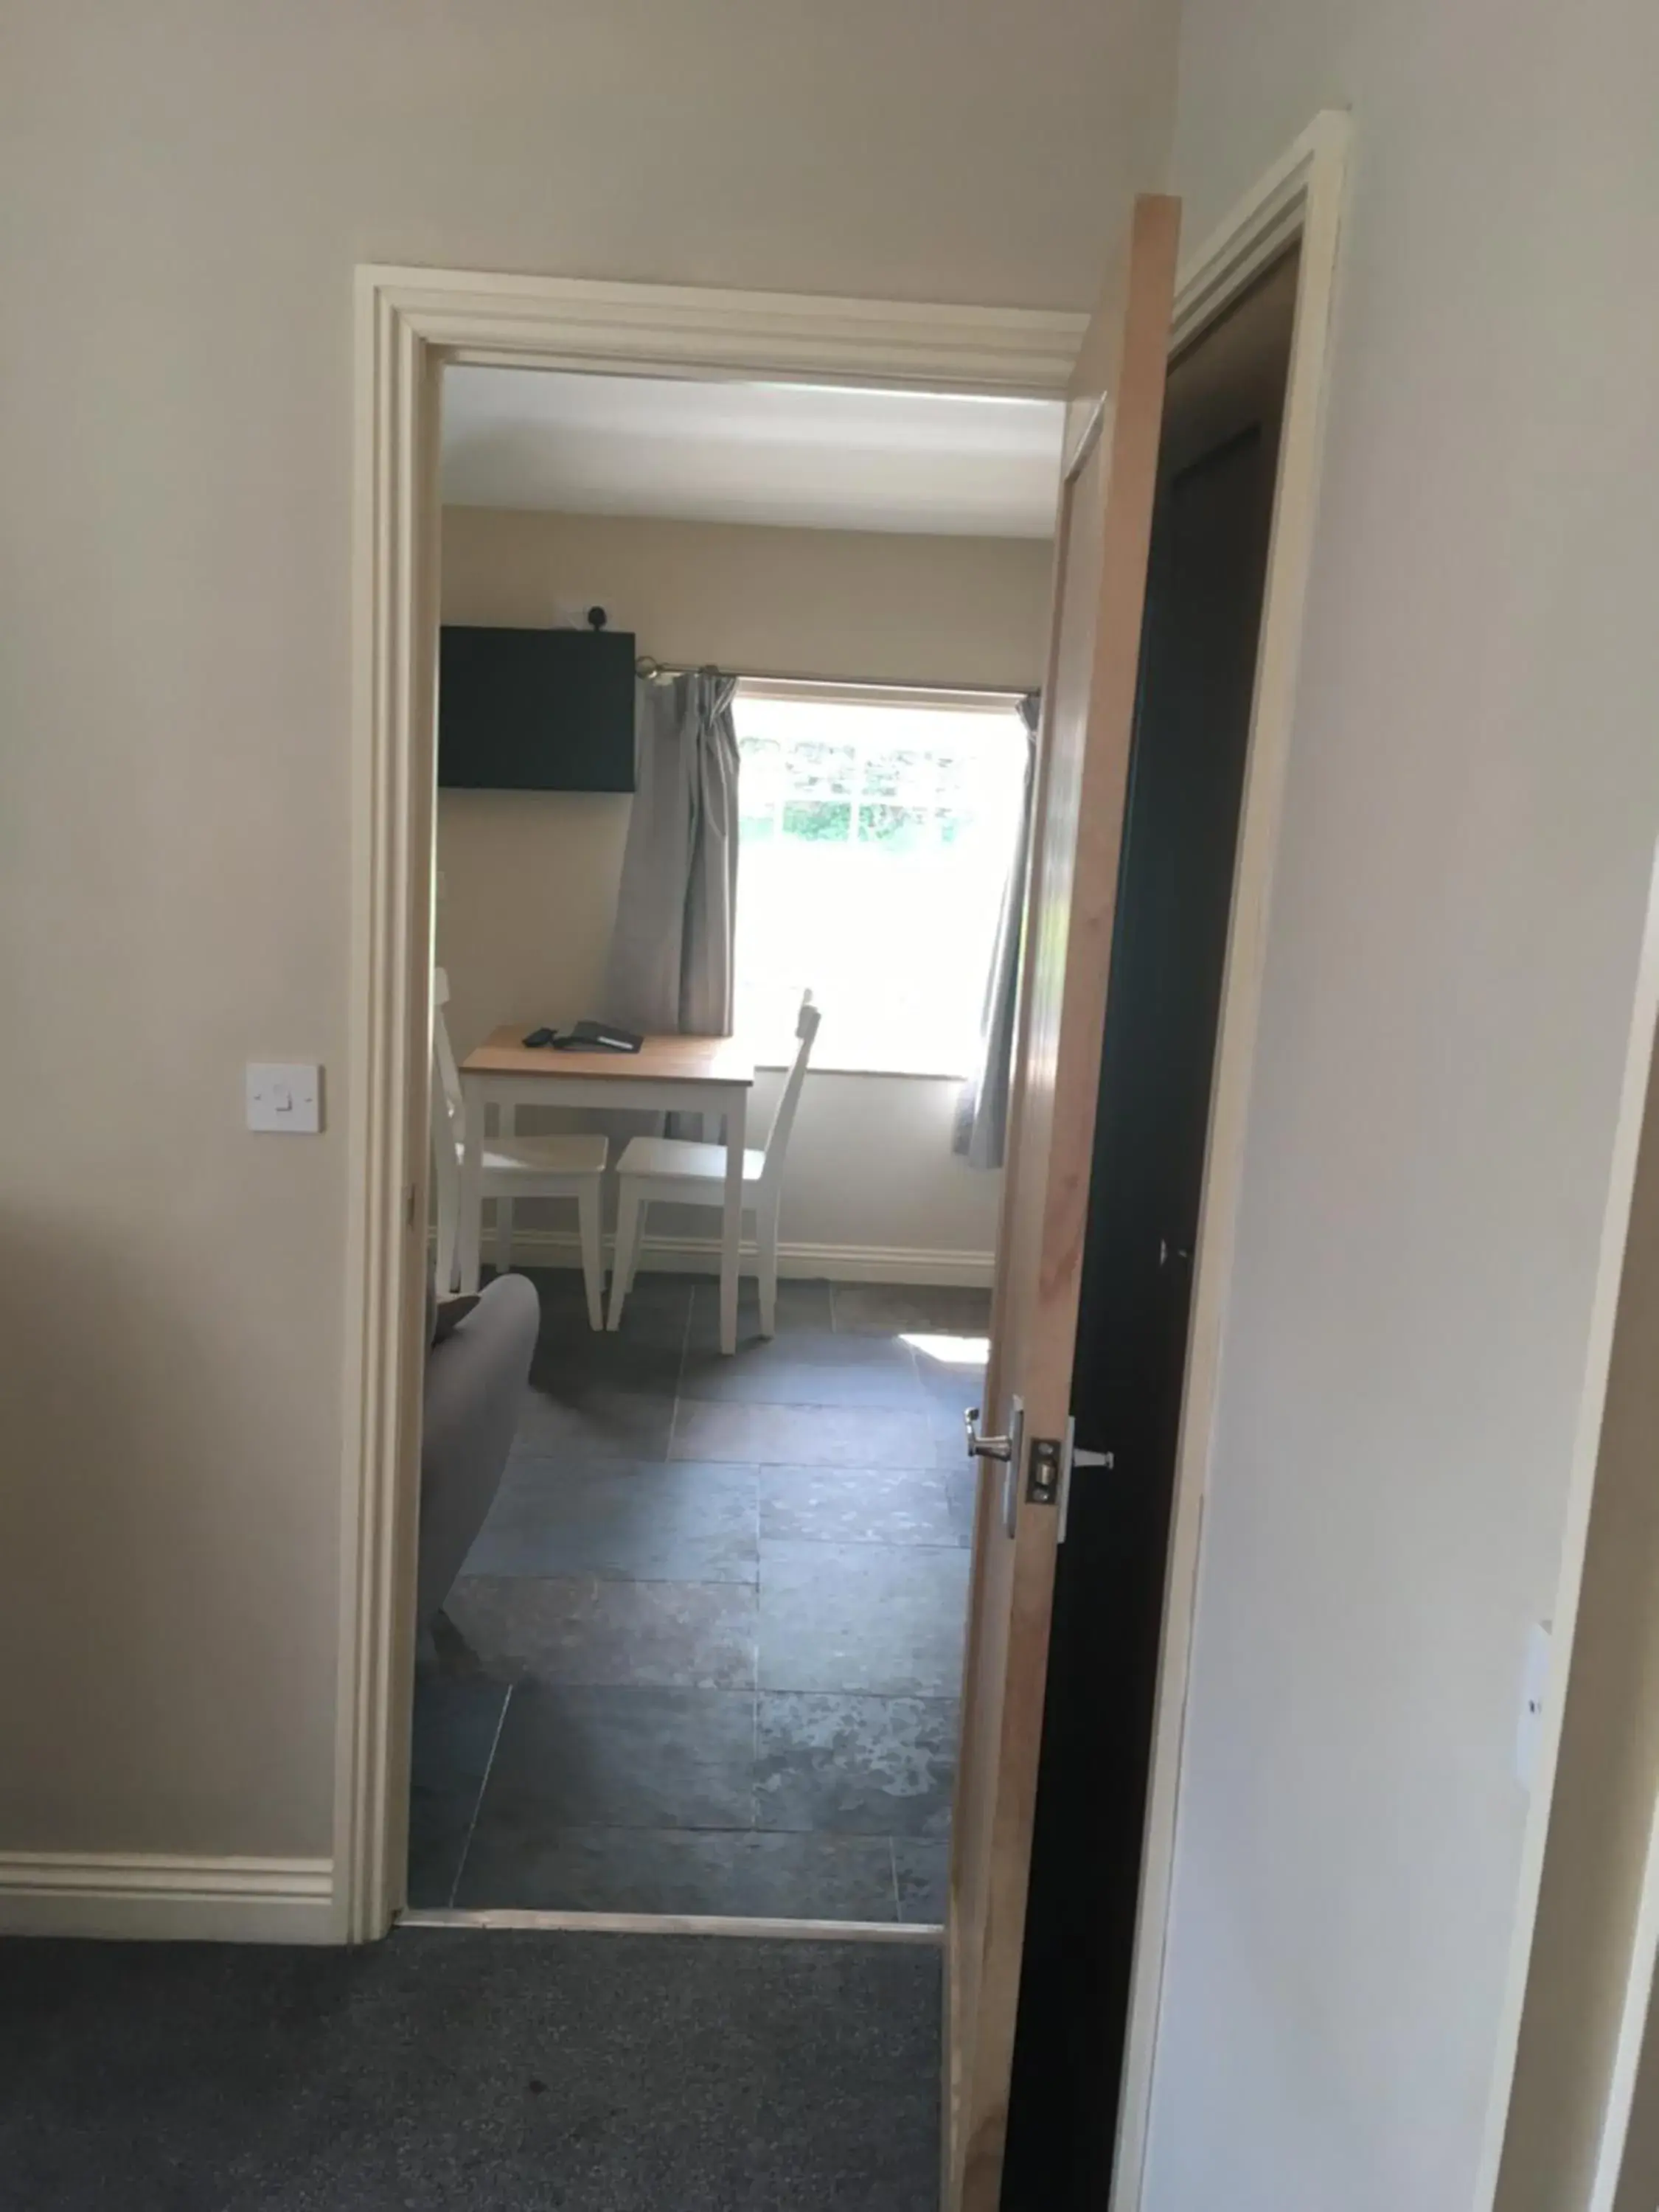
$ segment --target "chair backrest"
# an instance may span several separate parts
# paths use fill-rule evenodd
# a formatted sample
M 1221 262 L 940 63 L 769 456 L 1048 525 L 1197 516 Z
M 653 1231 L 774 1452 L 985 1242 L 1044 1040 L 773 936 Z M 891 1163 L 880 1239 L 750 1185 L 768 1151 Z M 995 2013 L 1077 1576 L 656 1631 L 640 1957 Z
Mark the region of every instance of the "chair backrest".
M 451 995 L 446 969 L 435 966 L 433 972 L 433 1109 L 434 1130 L 441 1107 L 455 1137 L 459 1141 L 463 1119 L 463 1098 L 457 1065 L 448 1032 L 444 1010 Z
M 443 1012 L 451 994 L 445 969 L 436 966 L 433 971 L 432 1049 L 429 1115 L 436 1206 L 437 1249 L 435 1279 L 441 1292 L 453 1288 L 460 1198 L 459 1148 L 464 1131 L 463 1104 L 458 1070 Z
M 764 1146 L 762 1183 L 770 1186 L 782 1175 L 786 1152 L 795 1117 L 812 1046 L 821 1019 L 821 1012 L 814 1003 L 810 990 L 804 994 L 796 1025 L 797 1051 L 787 1074 Z
M 443 1012 L 450 995 L 447 973 L 441 966 L 433 970 L 432 1074 L 430 1087 L 430 1123 L 435 1170 L 441 1198 L 448 1194 L 452 1179 L 459 1194 L 459 1150 L 464 1133 L 464 1104 L 458 1069 Z

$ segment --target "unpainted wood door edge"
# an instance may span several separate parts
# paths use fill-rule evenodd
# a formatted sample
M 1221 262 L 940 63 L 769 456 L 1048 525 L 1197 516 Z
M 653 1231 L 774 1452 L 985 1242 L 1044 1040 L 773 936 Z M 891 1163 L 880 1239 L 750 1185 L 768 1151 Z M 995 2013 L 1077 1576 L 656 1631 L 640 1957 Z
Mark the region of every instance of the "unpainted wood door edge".
M 948 1867 L 941 2075 L 941 2194 L 954 2185 L 952 2167 L 964 2033 L 959 2009 L 969 1988 L 956 1945 L 962 1872 L 958 1854 L 961 1826 L 952 1820 Z M 977 1680 L 981 1581 L 988 1555 L 987 1540 L 993 1515 L 988 1462 L 975 1461 L 975 1504 L 969 1599 L 958 1705 L 957 1793 L 972 1740 L 968 1723 L 971 1686 Z M 1030 999 L 1026 971 L 1035 947 L 1024 944 L 1016 1003 L 1014 1069 L 1004 1155 L 1016 1160 L 1025 1090 L 1021 1077 L 1029 1036 Z M 1056 507 L 1049 606 L 1057 611 L 1061 605 L 1068 574 L 1068 545 L 1078 465 L 1062 473 Z M 1031 780 L 1033 819 L 1040 818 L 1049 765 L 1046 708 L 1035 734 Z M 988 1428 L 1000 1417 L 1001 1382 L 999 1368 L 988 1364 L 982 1395 L 983 1423 Z M 1045 702 L 1054 696 L 1060 641 L 1058 619 L 1051 619 L 1042 696 Z M 1015 1177 L 1005 1173 L 1000 1200 L 997 1250 L 1006 1252 Z M 994 1351 L 999 1342 L 1004 1273 L 1000 1265 L 994 1272 L 988 1341 Z M 1027 839 L 1026 876 L 1020 888 L 1020 912 L 1025 911 L 1036 854 L 1036 838 Z
M 963 1881 L 961 1821 L 953 1816 L 947 1902 L 940 2192 L 946 2212 L 961 2192 L 968 2143 L 958 2119 L 964 2078 L 972 2072 L 981 1956 L 964 1957 L 959 1948 Z M 1012 1246 L 1011 1224 L 1021 1195 L 1018 1178 L 1030 1041 L 1032 978 L 1039 949 L 1035 933 L 1024 933 L 1016 1007 L 1012 1078 L 997 1241 L 998 1255 L 982 1406 L 986 1426 L 1006 1425 L 1008 1412 L 999 1352 L 1004 1340 L 1005 1259 Z M 1041 854 L 1039 826 L 1046 817 L 1052 765 L 1048 718 L 1055 692 L 1061 642 L 1060 617 L 1068 581 L 1072 531 L 1078 483 L 1089 447 L 1070 455 L 1062 469 L 1051 575 L 1050 623 L 1031 796 L 1034 831 L 1029 842 L 1022 909 L 1028 906 Z M 975 1780 L 974 1690 L 978 1682 L 983 1582 L 1000 1518 L 993 1464 L 978 1461 L 969 1596 L 957 1734 L 958 1758 L 952 1805 L 959 1808 Z
M 430 645 L 434 623 L 439 369 L 450 360 L 721 378 L 772 378 L 1063 398 L 1085 317 L 1042 311 L 848 300 L 366 264 L 356 270 L 352 590 L 353 612 L 350 1021 L 344 1094 L 348 1167 L 335 1747 L 333 1934 L 349 1942 L 383 1936 L 403 1900 L 401 1794 L 410 1719 L 419 1413 L 417 1221 L 427 1178 L 424 1133 L 432 918 Z
M 1194 1271 L 1191 1316 L 1176 1458 L 1140 1886 L 1109 2212 L 1141 2212 L 1156 2081 L 1205 1501 L 1212 1449 L 1265 963 L 1266 938 L 1286 772 L 1322 457 L 1350 135 L 1346 113 L 1322 111 L 1238 202 L 1184 265 L 1177 288 L 1171 349 L 1189 346 L 1292 244 L 1300 252 L 1290 367 L 1273 503 Z
M 1062 1435 L 1070 1406 L 1081 1265 L 1128 769 L 1179 230 L 1180 203 L 1164 194 L 1138 195 L 1127 230 L 1121 318 L 1109 357 L 1092 363 L 1113 394 L 1102 419 L 1096 515 L 1100 543 L 1076 790 L 1068 795 L 1070 912 L 1063 934 L 1029 931 L 1022 981 L 1021 1069 L 1028 1055 L 1039 975 L 1057 996 L 1049 1139 L 1031 1161 L 1012 1153 L 1004 1200 L 1004 1267 L 1013 1264 L 1018 1241 L 1006 1233 L 1018 1215 L 1036 1223 L 1035 1310 L 1018 1377 L 1030 1429 Z M 1056 1554 L 1054 1513 L 1022 1503 L 1007 1571 L 1010 1631 L 996 1703 L 982 1870 L 971 1998 L 974 2019 L 946 2172 L 945 2203 L 961 2212 L 989 2212 L 1001 2185 L 1020 1959 L 1030 1873 Z M 1046 900 L 1050 805 L 1045 775 L 1032 842 L 1033 880 Z M 1051 662 L 1065 623 L 1064 600 L 1053 611 Z M 1079 487 L 1090 449 L 1073 458 Z M 1003 1381 L 988 1401 L 1000 1419 Z

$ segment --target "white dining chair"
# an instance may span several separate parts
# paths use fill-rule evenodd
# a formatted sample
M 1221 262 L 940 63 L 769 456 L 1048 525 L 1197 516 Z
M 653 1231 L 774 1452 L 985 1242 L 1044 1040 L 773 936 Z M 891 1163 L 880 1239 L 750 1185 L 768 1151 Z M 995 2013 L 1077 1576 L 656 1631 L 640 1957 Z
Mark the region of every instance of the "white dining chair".
M 584 1284 L 591 1327 L 604 1328 L 601 1194 L 609 1146 L 604 1134 L 520 1135 L 511 1127 L 483 1140 L 479 1195 L 495 1203 L 495 1271 L 505 1273 L 511 1267 L 513 1208 L 516 1198 L 573 1199 L 576 1204 Z M 450 994 L 447 975 L 441 967 L 434 971 L 432 1128 L 437 1190 L 438 1282 L 444 1290 L 454 1288 L 460 1220 L 461 1166 L 465 1141 L 465 1101 L 444 1012 Z M 502 1109 L 509 1121 L 514 1109 Z
M 665 1138 L 637 1137 L 628 1143 L 618 1162 L 619 1203 L 608 1317 L 609 1329 L 618 1329 L 626 1294 L 633 1287 L 649 1203 L 660 1202 L 724 1209 L 726 1153 L 724 1145 Z M 744 1212 L 753 1212 L 762 1334 L 775 1334 L 780 1207 L 786 1154 L 811 1048 L 822 1018 L 809 990 L 803 996 L 795 1032 L 799 1043 L 763 1148 L 744 1152 L 742 1206 Z

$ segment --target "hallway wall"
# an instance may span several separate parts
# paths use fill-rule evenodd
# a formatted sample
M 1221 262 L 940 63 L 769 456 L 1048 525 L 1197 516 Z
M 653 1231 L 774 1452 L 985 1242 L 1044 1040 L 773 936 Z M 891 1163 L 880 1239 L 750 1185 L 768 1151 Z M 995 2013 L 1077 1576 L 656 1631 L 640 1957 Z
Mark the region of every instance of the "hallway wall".
M 348 1195 L 354 264 L 370 261 L 884 297 L 1071 307 L 1088 303 L 1128 191 L 1164 161 L 1173 27 L 1163 4 L 1066 0 L 1017 16 L 994 0 L 961 0 L 945 15 L 857 0 L 829 9 L 510 0 L 467 9 L 437 0 L 69 0 L 9 9 L 0 90 L 0 200 L 9 219 L 0 566 L 6 597 L 0 775 L 0 1027 L 17 1079 L 0 1124 L 6 1475 L 0 1493 L 0 1925 L 17 1889 L 72 1917 L 51 1869 L 64 1851 L 116 1854 L 105 1873 L 121 1900 L 235 1855 L 310 1882 L 333 1844 Z M 324 1063 L 325 1133 L 305 1142 L 251 1137 L 243 1127 L 243 1064 L 274 1057 Z
M 1146 2212 L 1481 2212 L 1489 2100 L 1506 2090 L 1508 1996 L 1528 1802 L 1512 1764 L 1527 1632 L 1554 1604 L 1569 1473 L 1585 1389 L 1591 1297 L 1658 807 L 1659 295 L 1636 276 L 1659 259 L 1659 18 L 1633 0 L 1492 5 L 1185 0 L 1174 167 L 1191 247 L 1322 106 L 1351 105 L 1355 135 L 1327 437 L 1204 1544 Z

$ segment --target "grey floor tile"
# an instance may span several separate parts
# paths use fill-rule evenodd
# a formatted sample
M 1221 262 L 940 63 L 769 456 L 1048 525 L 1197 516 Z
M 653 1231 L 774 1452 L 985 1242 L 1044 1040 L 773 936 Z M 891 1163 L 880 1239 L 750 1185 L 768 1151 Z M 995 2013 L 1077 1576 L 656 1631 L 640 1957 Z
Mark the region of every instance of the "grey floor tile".
M 763 1540 L 761 1546 L 759 1684 L 763 1688 L 953 1698 L 959 1693 L 969 1556 L 960 1548 L 777 1542 Z
M 927 1403 L 912 1362 L 874 1362 L 824 1358 L 794 1361 L 781 1356 L 796 1340 L 781 1339 L 758 1354 L 742 1348 L 733 1358 L 707 1351 L 689 1353 L 677 1384 L 682 1400 L 781 1405 L 835 1405 L 922 1411 Z M 859 1340 L 843 1338 L 831 1340 L 847 1346 Z
M 726 1364 L 746 1370 L 829 1365 L 915 1372 L 915 1360 L 910 1347 L 900 1336 L 838 1334 L 826 1322 L 823 1326 L 801 1326 L 782 1330 L 772 1339 L 740 1336 L 737 1353 L 726 1358 Z M 713 1330 L 696 1333 L 686 1346 L 687 1361 L 709 1366 L 719 1357 L 717 1334 Z
M 959 1465 L 947 1471 L 941 1469 L 941 1479 L 945 1486 L 951 1519 L 957 1542 L 964 1547 L 972 1546 L 979 1477 L 967 1466 Z
M 532 1360 L 530 1378 L 532 1389 L 567 1404 L 580 1405 L 598 1394 L 618 1392 L 650 1397 L 673 1396 L 677 1389 L 683 1352 L 679 1343 L 637 1342 L 617 1334 L 592 1334 L 584 1328 L 582 1336 L 542 1336 Z
M 565 1456 L 573 1460 L 613 1457 L 633 1460 L 665 1459 L 676 1402 L 672 1395 L 650 1395 L 614 1389 L 605 1386 L 557 1383 L 543 1389 L 532 1382 L 521 1412 L 517 1433 L 517 1449 L 526 1455 Z
M 742 1828 L 752 1825 L 756 1702 L 752 1692 L 533 1684 L 516 1688 L 507 1708 L 477 1826 L 484 1835 L 501 1820 L 517 1828 L 562 1826 Z
M 947 1545 L 958 1540 L 946 1486 L 948 1478 L 930 1467 L 913 1469 L 769 1467 L 760 1469 L 760 1534 L 776 1540 Z
M 830 1285 L 823 1280 L 787 1279 L 779 1282 L 775 1320 L 777 1340 L 798 1332 L 828 1332 L 833 1328 Z M 714 1277 L 689 1279 L 693 1284 L 688 1342 L 693 1347 L 716 1347 L 719 1340 L 719 1284 Z M 757 1288 L 753 1277 L 744 1277 L 738 1287 L 738 1345 L 763 1345 L 769 1340 L 761 1336 Z
M 892 1845 L 898 1901 L 898 1918 L 912 1923 L 943 1923 L 946 1918 L 949 1844 L 896 1837 Z
M 511 1462 L 501 1491 L 465 1565 L 469 1575 L 597 1577 L 652 1582 L 752 1583 L 757 1578 L 758 1471 L 744 1466 L 605 1461 L 585 1464 L 521 1455 Z
M 447 1603 L 447 1613 L 487 1675 L 499 1680 L 744 1690 L 755 1684 L 757 1591 L 747 1585 L 609 1581 L 592 1577 L 550 1579 L 469 1576 L 458 1580 Z
M 932 1431 L 926 1413 L 881 1407 L 831 1405 L 801 1407 L 762 1404 L 682 1402 L 678 1407 L 669 1456 L 676 1460 L 725 1461 L 784 1465 L 902 1466 L 927 1465 L 933 1459 Z
M 683 1274 L 641 1273 L 627 1301 L 623 1329 L 616 1333 L 605 1332 L 613 1344 L 677 1350 L 684 1344 L 690 1309 L 695 1279 Z M 529 1270 L 537 1283 L 543 1310 L 542 1344 L 545 1346 L 596 1342 L 586 1317 L 585 1292 L 579 1270 Z
M 836 1283 L 831 1288 L 836 1328 L 845 1333 L 984 1334 L 989 1326 L 990 1295 L 989 1291 L 957 1286 Z
M 957 1759 L 957 1707 L 955 1700 L 764 1692 L 759 1698 L 755 1790 L 756 1825 L 761 1828 L 941 1838 L 948 1835 Z
M 454 1680 L 422 1673 L 416 1680 L 412 1735 L 408 1876 L 410 1905 L 417 1907 L 448 1906 L 478 1806 L 509 1693 L 507 1686 L 483 1680 Z
M 516 1827 L 503 1822 L 475 1838 L 463 1875 L 457 1903 L 468 1907 L 893 1921 L 896 1916 L 891 1850 L 885 1838 L 675 1830 Z

